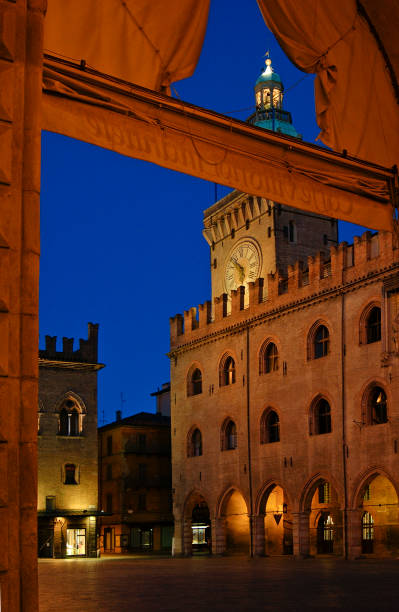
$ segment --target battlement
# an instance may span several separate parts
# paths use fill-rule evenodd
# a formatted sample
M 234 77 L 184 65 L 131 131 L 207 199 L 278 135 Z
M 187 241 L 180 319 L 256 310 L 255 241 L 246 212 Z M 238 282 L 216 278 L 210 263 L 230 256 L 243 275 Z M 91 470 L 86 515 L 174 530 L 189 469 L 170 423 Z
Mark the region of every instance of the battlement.
M 54 361 L 72 362 L 89 363 L 94 364 L 98 363 L 98 332 L 99 324 L 95 324 L 88 322 L 88 336 L 87 340 L 83 339 L 79 339 L 79 348 L 74 351 L 74 338 L 63 337 L 63 346 L 62 351 L 57 351 L 57 336 L 45 335 L 45 349 L 39 350 L 39 358 Z
M 230 297 L 225 293 L 214 299 L 213 309 L 210 301 L 185 311 L 184 315 L 178 314 L 170 318 L 171 349 L 209 333 L 216 332 L 228 325 L 233 325 L 253 316 L 261 314 L 328 291 L 336 289 L 345 284 L 359 280 L 388 267 L 399 260 L 399 250 L 394 243 L 394 235 L 389 232 L 381 232 L 377 234 L 367 231 L 360 237 L 354 237 L 354 244 L 343 242 L 313 256 L 309 256 L 306 262 L 298 261 L 293 265 L 288 266 L 287 270 L 268 275 L 268 279 L 259 278 L 254 282 L 249 283 L 247 305 L 245 298 L 245 286 L 232 291 Z

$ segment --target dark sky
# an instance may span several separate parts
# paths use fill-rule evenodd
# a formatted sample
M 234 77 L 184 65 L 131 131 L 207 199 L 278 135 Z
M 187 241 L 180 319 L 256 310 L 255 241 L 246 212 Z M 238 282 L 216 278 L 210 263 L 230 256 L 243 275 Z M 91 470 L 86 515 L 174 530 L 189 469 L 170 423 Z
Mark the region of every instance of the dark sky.
M 149 394 L 169 378 L 169 317 L 210 298 L 209 250 L 202 234 L 202 211 L 213 203 L 215 190 L 213 184 L 51 133 L 42 133 L 42 212 L 41 225 L 42 247 L 40 288 L 40 346 L 44 348 L 44 334 L 58 335 L 60 351 L 62 336 L 87 338 L 87 321 L 100 323 L 99 358 L 107 367 L 99 373 L 99 425 L 114 420 L 116 410 L 122 407 L 124 416 L 144 410 L 153 412 L 155 405 Z M 313 86 L 313 76 L 300 73 L 288 60 L 265 25 L 255 0 L 212 0 L 206 39 L 197 69 L 191 78 L 175 84 L 175 95 L 186 101 L 245 120 L 254 109 L 254 83 L 264 65 L 264 53 L 269 49 L 274 69 L 281 75 L 286 91 L 284 107 L 292 112 L 294 125 L 306 141 L 314 142 L 319 130 L 315 121 Z M 362 232 L 347 224 L 340 224 L 340 239 L 351 241 L 353 234 Z M 218 186 L 218 198 L 227 190 Z

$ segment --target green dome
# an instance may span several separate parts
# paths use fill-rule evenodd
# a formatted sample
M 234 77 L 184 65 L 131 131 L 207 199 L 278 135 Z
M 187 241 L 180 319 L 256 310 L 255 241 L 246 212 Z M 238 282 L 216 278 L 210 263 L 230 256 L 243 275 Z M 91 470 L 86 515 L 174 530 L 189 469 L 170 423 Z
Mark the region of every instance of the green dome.
M 256 81 L 255 86 L 263 82 L 272 82 L 280 83 L 281 85 L 281 80 L 279 75 L 275 72 L 271 70 L 268 74 L 266 71 L 265 71 L 261 73 L 261 74 Z

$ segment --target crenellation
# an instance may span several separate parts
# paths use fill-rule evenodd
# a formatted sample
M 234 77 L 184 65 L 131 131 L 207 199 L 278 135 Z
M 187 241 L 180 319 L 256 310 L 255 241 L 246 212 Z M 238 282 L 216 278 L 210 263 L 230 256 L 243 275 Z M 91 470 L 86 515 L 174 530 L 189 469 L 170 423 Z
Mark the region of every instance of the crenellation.
M 79 349 L 74 351 L 74 338 L 63 337 L 62 351 L 57 351 L 57 336 L 45 336 L 45 349 L 39 350 L 39 358 L 55 361 L 93 363 L 97 363 L 98 357 L 98 324 L 88 323 L 88 339 L 79 339 Z
M 228 296 L 225 292 L 221 296 L 215 297 L 214 302 L 214 318 L 215 322 L 219 321 L 226 317 L 227 315 Z
M 198 324 L 199 329 L 203 329 L 211 322 L 212 318 L 212 305 L 210 300 L 209 300 L 198 306 L 198 318 L 199 326 Z
M 355 237 L 353 245 L 344 242 L 330 247 L 328 251 L 323 251 L 308 257 L 306 265 L 301 259 L 288 266 L 286 271 L 280 270 L 274 273 L 269 273 L 265 282 L 263 278 L 248 283 L 248 296 L 244 286 L 240 286 L 229 295 L 225 293 L 214 298 L 214 317 L 212 321 L 212 303 L 208 301 L 184 312 L 184 316 L 176 315 L 170 319 L 171 331 L 171 344 L 174 348 L 178 345 L 187 342 L 194 330 L 198 329 L 206 333 L 219 328 L 211 327 L 215 323 L 219 323 L 228 317 L 233 325 L 237 316 L 242 320 L 242 311 L 248 317 L 279 307 L 285 306 L 299 299 L 306 299 L 349 282 L 355 281 L 399 260 L 397 253 L 392 256 L 393 242 L 392 235 L 386 231 L 375 235 L 367 231 L 360 237 Z M 231 313 L 229 309 L 229 300 L 231 305 Z M 374 246 L 369 244 L 374 240 Z
M 245 292 L 245 286 L 241 286 L 234 290 L 231 291 L 231 314 L 234 315 L 245 309 L 244 308 Z

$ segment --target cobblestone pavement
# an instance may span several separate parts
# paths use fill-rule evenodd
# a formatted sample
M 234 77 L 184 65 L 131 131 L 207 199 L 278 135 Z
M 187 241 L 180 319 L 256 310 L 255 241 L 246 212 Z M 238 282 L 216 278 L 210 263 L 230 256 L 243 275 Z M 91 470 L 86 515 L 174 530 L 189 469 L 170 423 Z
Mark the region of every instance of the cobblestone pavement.
M 331 558 L 300 560 L 281 558 L 250 559 L 244 558 L 210 558 L 202 557 L 185 559 L 125 558 L 39 560 L 40 612 L 131 612 L 204 612 L 245 612 L 249 611 L 296 612 L 335 610 L 370 612 L 397 611 L 399 607 L 399 561 L 370 559 L 350 562 Z

